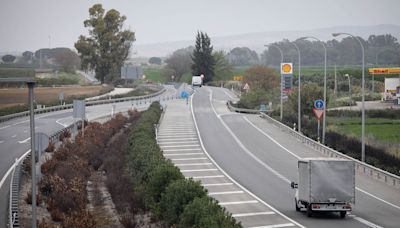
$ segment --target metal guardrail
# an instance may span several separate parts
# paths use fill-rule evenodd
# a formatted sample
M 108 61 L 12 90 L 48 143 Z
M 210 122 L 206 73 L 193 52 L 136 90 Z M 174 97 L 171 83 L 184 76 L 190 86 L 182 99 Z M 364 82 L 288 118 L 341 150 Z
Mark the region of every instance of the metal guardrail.
M 130 101 L 135 100 L 139 100 L 151 98 L 159 95 L 165 92 L 166 90 L 164 87 L 163 89 L 155 93 L 147 95 L 141 96 L 127 97 L 123 98 L 109 99 L 92 101 L 86 102 L 86 106 L 100 105 L 104 104 L 115 103 Z M 58 111 L 73 108 L 73 104 L 69 104 L 65 105 L 61 105 L 48 107 L 47 108 L 37 109 L 34 110 L 35 114 L 40 114 L 50 112 Z M 29 111 L 24 111 L 26 112 L 22 112 L 8 115 L 0 117 L 0 123 L 6 121 L 16 118 L 24 117 L 29 115 Z
M 304 135 L 299 133 L 288 126 L 284 124 L 262 112 L 258 112 L 260 115 L 268 121 L 273 123 L 284 131 L 290 134 L 296 138 L 303 143 L 307 145 L 329 157 L 348 159 L 354 161 L 356 165 L 356 171 L 363 174 L 367 175 L 373 178 L 396 188 L 400 190 L 400 176 L 393 174 L 363 162 L 360 161 L 342 153 L 324 145 Z M 246 112 L 242 109 L 236 108 L 230 105 L 230 102 L 227 103 L 228 107 L 231 111 L 242 112 Z M 247 113 L 252 113 L 255 111 L 249 109 Z
M 246 113 L 255 114 L 259 114 L 261 110 L 253 109 L 237 108 L 233 106 L 232 107 L 231 101 L 228 101 L 227 104 L 229 110 L 240 113 Z M 272 110 L 268 110 L 265 112 L 272 112 Z M 262 113 L 264 113 L 263 111 Z

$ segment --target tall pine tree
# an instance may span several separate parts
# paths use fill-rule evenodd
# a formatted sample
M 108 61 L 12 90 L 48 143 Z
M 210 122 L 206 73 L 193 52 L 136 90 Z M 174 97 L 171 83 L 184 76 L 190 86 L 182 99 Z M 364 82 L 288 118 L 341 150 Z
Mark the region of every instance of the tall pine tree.
M 214 76 L 214 72 L 215 62 L 214 58 L 212 54 L 213 48 L 211 45 L 211 41 L 207 34 L 202 32 L 198 32 L 196 38 L 196 42 L 192 57 L 193 62 L 192 69 L 192 74 L 195 75 L 199 75 L 203 74 L 204 76 L 203 83 L 205 83 L 212 80 Z

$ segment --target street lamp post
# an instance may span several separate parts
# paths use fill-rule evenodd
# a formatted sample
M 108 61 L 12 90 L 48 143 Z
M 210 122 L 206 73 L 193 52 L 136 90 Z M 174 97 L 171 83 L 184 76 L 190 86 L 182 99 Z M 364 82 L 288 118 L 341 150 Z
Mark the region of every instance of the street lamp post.
M 282 76 L 281 74 L 280 87 L 280 118 L 281 122 L 283 118 L 283 96 L 282 92 L 283 88 Z M 274 47 L 278 49 L 280 53 L 281 57 L 281 65 L 283 62 L 283 53 L 280 47 L 276 45 L 272 44 L 268 44 L 270 45 L 263 45 L 266 47 Z
M 349 74 L 345 74 L 344 76 L 346 76 L 348 78 L 349 90 L 350 103 L 351 105 L 352 100 L 351 87 L 350 78 Z
M 298 82 L 298 132 L 301 133 L 301 59 L 300 50 L 298 46 L 297 46 L 295 42 L 288 42 L 292 44 L 293 44 L 296 49 L 298 53 L 298 69 L 299 73 Z
M 319 41 L 322 45 L 324 49 L 324 99 L 323 119 L 323 123 L 322 136 L 322 144 L 325 144 L 325 140 L 326 124 L 326 109 L 327 105 L 326 101 L 327 91 L 327 50 L 325 44 L 319 39 L 313 36 L 309 36 L 305 37 L 299 38 L 299 40 L 310 39 L 308 38 L 313 39 Z
M 361 138 L 362 142 L 361 151 L 361 158 L 362 162 L 365 162 L 365 75 L 364 71 L 365 63 L 365 57 L 364 53 L 365 53 L 364 47 L 360 39 L 353 35 L 348 33 L 333 33 L 332 35 L 335 37 L 342 35 L 345 35 L 350 36 L 359 42 L 362 52 L 362 123 Z

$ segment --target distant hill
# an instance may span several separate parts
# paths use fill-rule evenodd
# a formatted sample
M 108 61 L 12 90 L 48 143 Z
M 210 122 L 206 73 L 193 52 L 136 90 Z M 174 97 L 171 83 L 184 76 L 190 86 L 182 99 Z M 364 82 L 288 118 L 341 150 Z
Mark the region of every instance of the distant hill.
M 382 24 L 384 25 L 366 26 L 341 26 L 300 31 L 270 31 L 254 33 L 241 34 L 229 36 L 217 37 L 210 37 L 215 50 L 223 50 L 228 51 L 236 47 L 248 47 L 260 53 L 264 50 L 264 45 L 273 42 L 280 41 L 284 39 L 294 40 L 302 36 L 311 35 L 315 36 L 324 41 L 333 39 L 331 34 L 335 32 L 347 32 L 361 37 L 366 39 L 371 35 L 375 35 L 390 34 L 400 40 L 400 25 Z M 194 44 L 194 37 L 193 40 L 178 41 L 172 42 L 159 43 L 139 45 L 133 47 L 137 52 L 137 56 L 149 57 L 154 56 L 164 57 L 170 54 L 174 51 Z

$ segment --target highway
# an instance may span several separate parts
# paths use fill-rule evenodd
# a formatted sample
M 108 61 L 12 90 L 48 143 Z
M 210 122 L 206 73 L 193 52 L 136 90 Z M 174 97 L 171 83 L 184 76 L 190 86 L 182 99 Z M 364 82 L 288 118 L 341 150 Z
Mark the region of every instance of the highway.
M 30 128 L 29 117 L 23 117 L 0 123 L 0 196 L 0 227 L 6 227 L 7 221 L 10 179 L 10 168 L 18 157 L 19 158 L 30 149 Z M 66 110 L 35 115 L 35 132 L 42 132 L 49 135 L 73 123 L 72 113 L 72 109 Z M 173 86 L 166 86 L 167 90 L 159 96 L 142 101 L 133 101 L 117 103 L 115 105 L 115 113 L 126 111 L 131 108 L 135 108 L 139 110 L 143 110 L 147 108 L 152 101 L 161 99 L 162 104 L 166 102 L 169 97 L 176 96 L 177 92 Z M 105 116 L 110 116 L 112 111 L 112 104 L 106 104 L 104 105 L 91 106 L 86 108 L 86 116 L 89 121 Z
M 239 114 L 230 112 L 226 107 L 226 101 L 234 99 L 234 95 L 225 89 L 209 87 L 204 87 L 197 90 L 192 99 L 193 113 L 205 150 L 216 163 L 237 182 L 249 191 L 294 221 L 306 227 L 399 227 L 400 205 L 400 194 L 399 190 L 357 173 L 356 178 L 356 203 L 351 214 L 344 219 L 333 213 L 317 214 L 310 219 L 303 213 L 296 212 L 294 206 L 294 190 L 290 188 L 290 181 L 297 181 L 297 160 L 306 157 L 322 157 L 322 154 L 304 145 L 292 136 L 283 132 L 277 127 L 256 115 Z

